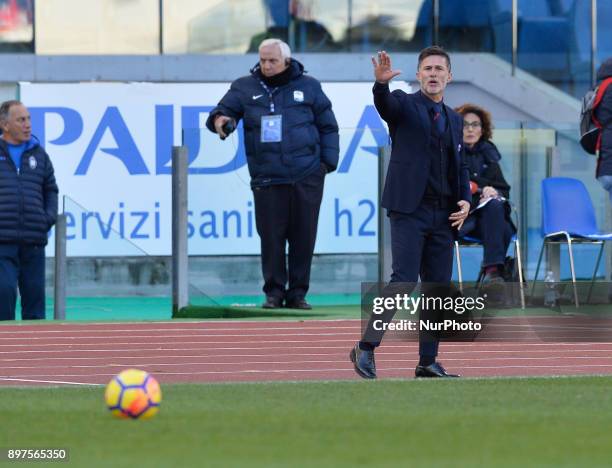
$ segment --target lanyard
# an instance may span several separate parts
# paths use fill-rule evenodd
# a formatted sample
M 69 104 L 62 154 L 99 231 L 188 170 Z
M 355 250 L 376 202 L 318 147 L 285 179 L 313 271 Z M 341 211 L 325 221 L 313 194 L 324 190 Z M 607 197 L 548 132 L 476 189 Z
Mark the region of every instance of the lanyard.
M 259 81 L 261 85 L 268 95 L 270 103 L 270 112 L 272 115 L 275 111 L 275 108 L 273 100 L 273 93 L 277 91 L 278 87 L 271 89 L 261 80 L 259 80 Z

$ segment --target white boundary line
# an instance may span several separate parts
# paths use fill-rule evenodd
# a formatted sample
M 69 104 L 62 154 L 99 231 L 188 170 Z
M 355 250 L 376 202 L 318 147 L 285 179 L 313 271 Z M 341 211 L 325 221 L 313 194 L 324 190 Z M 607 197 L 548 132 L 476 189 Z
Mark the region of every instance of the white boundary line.
M 177 328 L 173 327 L 163 328 L 149 328 L 145 327 L 120 329 L 116 328 L 97 330 L 86 327 L 79 329 L 47 330 L 43 327 L 27 330 L 12 330 L 0 327 L 0 335 L 48 335 L 70 333 L 75 334 L 81 332 L 113 335 L 119 333 L 124 333 L 128 334 L 136 332 L 155 333 L 151 335 L 133 335 L 133 337 L 143 337 L 155 336 L 159 337 L 186 336 L 242 336 L 242 334 L 234 334 L 214 333 L 227 331 L 234 332 L 261 332 L 290 330 L 296 332 L 286 334 L 325 335 L 334 333 L 324 333 L 333 330 L 360 330 L 356 323 L 350 326 L 283 326 L 269 326 L 241 328 L 237 327 L 222 328 L 208 327 L 196 328 L 192 327 L 186 328 Z M 612 327 L 606 327 L 596 326 L 592 327 L 582 326 L 570 326 L 524 323 L 492 325 L 496 328 L 505 327 L 512 329 L 505 332 L 510 332 L 520 329 L 532 330 L 536 332 L 540 330 L 591 330 L 600 332 L 612 330 Z M 68 336 L 62 338 L 83 338 L 100 339 L 109 337 L 83 336 Z M 25 339 L 26 336 L 4 337 L 3 339 Z M 303 333 L 312 330 L 326 331 L 323 333 Z M 182 335 L 178 332 L 197 332 L 193 335 Z M 52 337 L 30 337 L 27 339 L 46 339 Z M 160 335 L 156 332 L 178 333 L 169 335 Z M 284 334 L 268 333 L 273 336 L 283 336 Z M 262 334 L 253 336 L 266 336 Z M 295 322 L 299 324 L 304 322 Z M 346 334 L 341 332 L 339 334 Z
M 180 334 L 162 335 L 158 334 L 121 336 L 117 337 L 112 335 L 106 336 L 96 336 L 78 335 L 55 337 L 1 337 L 2 341 L 14 340 L 29 341 L 62 339 L 65 340 L 109 340 L 109 338 L 124 339 L 128 338 L 133 339 L 140 338 L 144 339 L 155 338 L 173 338 L 177 339 L 184 338 L 200 337 L 205 338 L 244 337 L 245 333 L 239 334 L 218 334 L 197 333 L 193 334 Z M 314 333 L 301 333 L 297 331 L 294 333 L 251 333 L 247 335 L 250 337 L 274 337 L 297 336 L 332 336 L 345 335 L 356 336 L 357 329 L 350 332 L 336 332 Z
M 100 386 L 105 384 L 95 383 L 69 382 L 67 381 L 43 380 L 31 379 L 16 378 L 0 377 L 0 381 L 14 381 L 21 382 L 40 383 L 63 384 L 73 385 L 88 386 Z M 9 387 L 3 387 L 6 388 L 11 388 Z
M 359 336 L 353 333 L 351 338 L 346 338 L 322 340 L 252 340 L 238 340 L 210 341 L 205 339 L 197 341 L 180 341 L 172 342 L 164 341 L 158 342 L 145 340 L 141 342 L 107 342 L 109 346 L 160 346 L 176 344 L 199 344 L 214 345 L 274 343 L 278 344 L 277 348 L 287 348 L 296 343 L 310 343 L 314 349 L 316 344 L 333 343 L 344 343 L 355 344 Z M 612 345 L 610 341 L 596 342 L 588 342 L 584 341 L 575 343 L 561 342 L 562 337 L 559 337 L 559 341 L 554 341 L 554 337 L 547 337 L 550 342 L 542 343 L 534 343 L 530 341 L 523 342 L 519 341 L 510 341 L 506 338 L 493 341 L 487 340 L 472 342 L 441 342 L 445 348 L 462 347 L 469 349 L 475 346 L 489 346 L 493 347 L 514 346 L 577 346 Z M 19 352 L 23 348 L 65 347 L 65 351 L 75 350 L 76 346 L 92 346 L 92 343 L 72 343 L 68 342 L 58 343 L 34 343 L 30 342 L 22 344 L 0 344 L 0 349 L 15 348 L 15 352 Z M 222 336 L 199 336 L 203 338 L 222 338 Z M 276 335 L 261 335 L 272 337 Z M 382 346 L 389 346 L 387 343 Z
M 28 321 L 16 322 L 9 324 L 4 324 L 0 325 L 0 329 L 4 330 L 8 330 L 14 327 L 30 327 L 35 328 L 58 327 L 73 328 L 80 327 L 87 328 L 91 326 L 128 325 L 135 325 L 142 327 L 149 325 L 159 325 L 170 324 L 174 325 L 189 324 L 214 325 L 217 324 L 239 324 L 243 323 L 256 324 L 261 324 L 263 328 L 267 324 L 285 325 L 289 323 L 304 323 L 311 324 L 321 323 L 325 324 L 342 322 L 357 323 L 361 321 L 361 318 L 310 319 L 287 317 L 287 320 L 265 320 L 265 318 L 237 319 L 204 319 L 194 320 L 178 319 L 157 321 L 153 320 L 149 321 L 145 320 L 139 321 L 105 321 L 99 322 L 77 321 L 58 323 L 54 323 L 50 321 L 41 323 L 33 323 Z
M 275 340 L 263 340 L 245 341 L 241 340 L 225 341 L 215 341 L 202 340 L 198 341 L 180 341 L 172 342 L 164 341 L 158 342 L 144 341 L 139 343 L 131 342 L 107 342 L 108 346 L 161 346 L 185 344 L 217 345 L 242 344 L 273 343 L 280 344 L 275 348 L 285 348 L 290 347 L 294 343 L 313 343 L 313 340 L 285 340 L 281 341 Z M 42 344 L 30 343 L 28 344 L 0 344 L 0 349 L 15 348 L 15 352 L 19 352 L 23 348 L 31 348 L 62 347 L 64 351 L 79 350 L 75 347 L 92 346 L 92 343 L 50 343 Z M 337 340 L 317 340 L 317 343 L 341 343 L 346 342 L 354 345 L 358 338 L 355 334 L 353 339 L 348 338 Z M 352 346 L 348 345 L 349 352 Z M 108 351 L 114 350 L 109 347 Z M 287 344 L 287 346 L 282 346 L 282 344 Z M 94 347 L 97 344 L 93 343 Z
M 131 356 L 114 356 L 108 359 L 119 360 L 158 359 L 165 359 L 216 358 L 266 357 L 273 355 L 269 353 L 226 354 L 202 353 L 204 354 L 168 355 L 153 356 L 149 355 Z M 5 363 L 43 361 L 76 361 L 99 360 L 102 358 L 97 356 L 82 357 L 84 356 L 68 357 L 62 356 L 60 357 L 5 358 L 0 358 L 0 363 Z M 340 355 L 345 356 L 345 347 L 334 347 L 343 351 L 338 351 L 326 353 L 282 353 L 286 356 L 336 356 Z M 524 350 L 472 350 L 468 354 L 485 354 L 489 355 L 495 353 L 518 353 L 523 354 Z M 570 349 L 560 351 L 566 353 L 573 353 L 579 351 L 583 353 L 608 353 L 612 359 L 612 350 L 580 350 Z M 409 351 L 399 352 L 380 351 L 376 353 L 376 356 L 406 356 Z M 194 348 L 190 349 L 179 348 L 175 349 L 165 349 L 165 351 L 186 351 L 207 350 L 210 348 Z M 443 356 L 459 354 L 466 354 L 466 351 L 444 351 Z M 541 350 L 533 350 L 529 353 L 549 353 L 551 350 L 543 349 Z M 598 358 L 601 356 L 586 356 L 583 354 L 578 358 Z M 229 349 L 244 350 L 244 348 L 217 348 L 218 350 L 225 349 Z M 297 347 L 290 349 L 313 349 L 310 347 Z M 565 355 L 561 356 L 556 355 L 555 358 L 570 357 Z M 516 357 L 512 356 L 503 359 L 513 359 Z M 127 351 L 125 350 L 115 350 L 112 352 Z M 256 350 L 260 350 L 263 348 L 251 348 Z M 104 352 L 106 350 L 96 350 Z
M 56 369 L 91 369 L 122 368 L 136 366 L 149 368 L 162 367 L 186 367 L 217 366 L 248 366 L 277 365 L 306 365 L 330 363 L 339 364 L 347 364 L 347 359 L 319 359 L 315 360 L 272 360 L 268 361 L 210 362 L 194 361 L 186 362 L 182 361 L 178 362 L 170 362 L 160 363 L 144 362 L 129 364 L 109 363 L 105 363 L 97 365 L 73 365 L 11 366 L 4 366 L 0 368 L 0 372 L 9 369 L 39 369 L 43 370 Z M 592 360 L 593 356 L 543 356 L 541 357 L 514 357 L 510 358 L 502 357 L 465 357 L 457 358 L 445 357 L 443 361 L 457 361 L 461 362 L 470 361 L 482 362 L 499 361 L 539 361 L 543 360 L 547 361 L 564 360 Z M 405 358 L 397 359 L 391 358 L 381 359 L 383 363 L 398 362 L 407 362 Z M 602 366 L 612 366 L 612 362 L 608 364 L 599 364 Z M 581 364 L 574 363 L 569 365 L 581 366 Z M 608 359 L 612 359 L 611 355 Z M 502 365 L 501 368 L 506 367 Z
M 185 376 L 206 375 L 231 374 L 249 374 L 272 373 L 306 373 L 329 372 L 349 372 L 354 374 L 354 368 L 343 367 L 341 368 L 309 369 L 249 369 L 245 370 L 180 372 L 172 372 L 154 373 L 157 378 L 162 379 L 166 376 L 171 376 L 181 375 Z M 535 365 L 531 366 L 527 365 L 493 366 L 462 366 L 457 370 L 474 369 L 493 369 L 497 370 L 506 369 L 523 369 L 527 368 L 536 369 L 574 369 L 597 368 L 612 368 L 612 364 L 586 364 L 582 365 Z M 384 368 L 379 368 L 378 371 L 409 371 L 414 372 L 414 367 L 388 367 Z M 107 378 L 116 375 L 113 373 L 95 373 L 86 375 L 89 377 L 103 377 Z M 69 377 L 80 378 L 85 376 L 77 374 L 60 374 L 56 377 Z M 20 377 L 48 377 L 48 374 L 33 374 Z M 171 382 L 174 383 L 186 383 L 184 382 Z M 208 383 L 206 382 L 193 382 L 196 383 Z M 521 377 L 530 377 L 523 375 Z
M 445 343 L 443 354 L 449 353 L 498 352 L 506 352 L 510 353 L 525 352 L 526 347 L 540 347 L 542 348 L 530 350 L 536 352 L 545 352 L 548 346 L 556 346 L 563 345 L 562 351 L 566 352 L 581 349 L 587 351 L 608 352 L 612 353 L 612 349 L 584 349 L 584 347 L 607 345 L 612 346 L 612 343 L 498 343 L 484 342 L 474 344 L 466 349 L 462 348 L 467 345 L 453 346 L 453 343 Z M 87 346 L 83 345 L 71 345 L 70 349 L 46 349 L 42 350 L 18 349 L 10 351 L 0 351 L 0 355 L 23 354 L 77 353 L 80 355 L 87 352 L 96 353 L 142 352 L 179 351 L 211 351 L 211 346 L 197 347 L 170 347 L 173 343 L 141 343 L 141 345 L 162 345 L 150 348 L 135 347 L 127 348 L 114 348 L 90 349 L 74 348 L 74 346 Z M 312 343 L 307 346 L 237 346 L 215 347 L 214 350 L 223 351 L 240 350 L 244 351 L 253 350 L 289 350 L 308 349 L 313 350 L 324 349 L 328 350 L 335 349 L 350 352 L 351 346 L 332 346 L 328 345 L 318 346 L 310 341 L 305 343 Z M 406 344 L 383 344 L 382 349 L 404 349 L 412 351 L 418 348 L 418 342 Z M 187 342 L 179 344 L 210 344 L 206 342 Z M 474 349 L 478 347 L 487 348 L 491 346 L 498 349 Z M 125 344 L 129 345 L 133 343 L 113 343 L 114 345 Z M 271 343 L 294 343 L 293 342 L 268 342 Z M 13 358 L 5 358 L 0 361 L 10 360 Z M 499 349 L 504 346 L 510 347 L 505 349 Z M 355 344 L 354 340 L 349 343 Z M 449 348 L 455 350 L 450 352 Z M 47 345 L 37 345 L 42 347 Z
M 100 336 L 80 335 L 74 334 L 67 336 L 23 336 L 1 337 L 2 341 L 16 340 L 29 342 L 33 341 L 52 340 L 90 340 L 129 339 L 172 338 L 181 338 L 198 337 L 207 338 L 244 337 L 246 333 L 210 333 L 218 330 L 202 330 L 198 333 L 182 334 L 161 334 L 157 333 L 149 334 L 136 334 L 125 336 L 117 336 L 109 330 L 109 334 L 105 336 Z M 347 335 L 354 336 L 361 330 L 354 328 L 349 331 L 341 331 L 335 332 L 328 329 L 324 332 L 315 333 L 305 332 L 300 329 L 292 329 L 294 333 L 257 333 L 266 330 L 259 330 L 255 333 L 248 333 L 248 337 L 275 337 L 298 336 L 342 336 Z M 494 330 L 493 333 L 499 335 L 504 334 L 509 335 L 530 332 L 534 338 L 548 331 L 527 326 L 509 326 L 509 329 L 503 330 Z M 598 328 L 575 327 L 574 330 L 589 331 L 603 333 L 604 329 Z M 588 339 L 593 337 L 572 337 L 572 339 Z M 555 331 L 565 331 L 558 328 L 550 328 Z M 547 339 L 555 338 L 556 335 L 549 337 L 545 335 Z M 242 331 L 248 332 L 252 330 L 247 329 Z M 485 334 L 482 341 L 487 339 Z M 36 331 L 33 335 L 40 335 Z M 564 338 L 560 334 L 558 338 Z M 604 338 L 611 338 L 608 335 Z M 192 332 L 197 330 L 188 330 Z
M 178 332 L 189 331 L 193 332 L 198 331 L 212 332 L 219 331 L 235 331 L 280 330 L 327 330 L 350 329 L 360 328 L 355 326 L 356 324 L 348 326 L 334 326 L 330 327 L 314 326 L 309 326 L 297 327 L 295 325 L 282 327 L 278 326 L 272 327 L 252 327 L 240 328 L 236 327 L 220 328 L 200 327 L 178 328 L 173 327 L 161 328 L 150 328 L 146 327 L 118 329 L 89 329 L 88 327 L 78 330 L 71 329 L 55 330 L 45 330 L 43 326 L 37 329 L 23 330 L 10 330 L 5 327 L 0 327 L 0 335 L 5 334 L 13 334 L 17 335 L 36 334 L 72 333 L 80 331 L 85 331 L 93 333 L 133 333 L 134 331 L 157 332 Z

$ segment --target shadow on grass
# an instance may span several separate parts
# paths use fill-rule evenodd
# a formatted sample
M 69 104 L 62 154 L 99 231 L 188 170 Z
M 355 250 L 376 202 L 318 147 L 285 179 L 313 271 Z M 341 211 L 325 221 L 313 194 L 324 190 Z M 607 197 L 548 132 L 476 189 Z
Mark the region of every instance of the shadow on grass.
M 200 318 L 204 319 L 221 318 L 233 319 L 238 318 L 294 318 L 298 319 L 303 318 L 324 318 L 336 315 L 333 313 L 324 312 L 319 309 L 315 311 L 307 311 L 292 309 L 274 309 L 252 308 L 205 305 L 191 305 L 173 312 L 172 318 Z M 329 310 L 329 307 L 324 308 Z

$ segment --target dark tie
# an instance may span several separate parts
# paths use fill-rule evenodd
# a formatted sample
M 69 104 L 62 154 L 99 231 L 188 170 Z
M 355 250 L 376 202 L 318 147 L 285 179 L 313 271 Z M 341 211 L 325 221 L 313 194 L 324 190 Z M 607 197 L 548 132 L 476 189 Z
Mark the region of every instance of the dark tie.
M 445 131 L 446 123 L 444 114 L 442 110 L 441 104 L 434 102 L 432 110 L 432 117 L 433 123 L 436 129 L 438 134 L 442 135 Z

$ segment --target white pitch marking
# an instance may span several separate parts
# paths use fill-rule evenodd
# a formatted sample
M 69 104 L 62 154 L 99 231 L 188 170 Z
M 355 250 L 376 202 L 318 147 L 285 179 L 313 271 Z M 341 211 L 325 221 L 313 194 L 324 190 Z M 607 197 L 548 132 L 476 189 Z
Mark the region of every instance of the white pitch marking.
M 126 348 L 120 349 L 116 348 L 110 349 L 71 349 L 49 350 L 28 350 L 0 351 L 0 355 L 9 354 L 37 354 L 63 353 L 72 352 L 81 354 L 86 352 L 99 353 L 136 352 L 140 352 L 181 351 L 187 351 L 210 350 L 210 347 L 178 348 L 166 347 L 145 348 Z M 338 349 L 345 350 L 347 346 L 312 346 L 301 346 L 281 347 L 277 346 L 267 347 L 216 347 L 215 350 L 245 350 L 243 351 L 254 350 L 305 349 Z M 412 346 L 407 345 L 401 346 L 393 346 L 393 348 L 401 348 L 416 349 L 416 344 Z M 201 342 L 191 342 L 188 344 L 204 344 Z M 157 343 L 145 343 L 154 345 Z M 159 343 L 163 345 L 168 343 Z
M 355 326 L 314 327 L 299 327 L 293 326 L 291 327 L 256 327 L 238 328 L 234 327 L 224 328 L 196 328 L 192 327 L 186 328 L 157 328 L 153 329 L 149 328 L 143 328 L 142 330 L 134 329 L 109 329 L 97 330 L 86 328 L 83 330 L 45 330 L 41 329 L 31 330 L 18 330 L 14 331 L 0 330 L 0 334 L 48 334 L 63 333 L 81 331 L 86 331 L 89 333 L 107 333 L 111 334 L 118 333 L 132 333 L 135 331 L 160 332 L 204 331 L 208 332 L 219 331 L 229 331 L 284 330 L 322 330 L 351 329 L 355 329 Z
M 216 362 L 203 362 L 199 361 L 195 362 L 137 363 L 138 366 L 147 367 L 170 366 L 238 366 L 261 365 L 285 365 L 335 363 L 342 364 L 348 360 L 328 359 L 326 360 L 265 361 Z M 540 357 L 515 357 L 463 358 L 445 358 L 444 361 L 506 361 L 511 360 L 522 361 L 545 360 L 572 360 L 570 359 L 580 360 L 593 359 L 592 356 L 544 356 Z M 60 369 L 124 367 L 130 364 L 107 363 L 96 365 L 52 365 L 30 366 L 4 366 L 0 367 L 0 371 L 11 369 Z M 391 359 L 387 358 L 382 362 L 406 362 L 407 359 Z
M 5 329 L 25 327 L 36 327 L 42 329 L 46 327 L 65 327 L 66 329 L 86 328 L 99 326 L 106 327 L 110 327 L 128 325 L 135 325 L 139 327 L 145 327 L 151 325 L 177 325 L 188 324 L 211 325 L 210 329 L 214 329 L 213 325 L 220 324 L 230 324 L 234 325 L 247 324 L 261 325 L 263 329 L 267 325 L 276 325 L 299 324 L 303 323 L 312 324 L 334 324 L 342 322 L 351 323 L 359 323 L 363 319 L 319 319 L 315 320 L 307 319 L 289 319 L 281 321 L 268 321 L 253 319 L 214 319 L 188 320 L 176 319 L 169 321 L 131 321 L 85 322 L 74 322 L 57 324 L 51 323 L 36 324 L 20 322 L 11 324 L 4 324 L 0 326 L 1 329 Z M 250 327 L 247 329 L 255 329 L 260 327 Z
M 478 344 L 470 346 L 460 345 L 455 346 L 451 343 L 445 343 L 443 354 L 452 353 L 476 352 L 487 353 L 524 352 L 526 347 L 544 347 L 544 349 L 535 349 L 534 352 L 544 352 L 546 346 L 554 346 L 565 345 L 564 352 L 573 351 L 574 346 L 580 347 L 598 345 L 612 345 L 611 343 L 507 343 L 481 343 L 486 347 L 490 346 L 500 347 L 504 345 L 515 347 L 521 345 L 521 349 L 483 350 L 474 349 Z M 40 354 L 77 353 L 81 354 L 86 352 L 99 353 L 136 352 L 185 351 L 211 350 L 209 346 L 203 347 L 190 347 L 180 348 L 163 346 L 168 343 L 142 343 L 152 345 L 158 344 L 162 346 L 150 348 L 74 349 L 46 350 L 28 350 L 0 351 L 0 355 L 13 354 Z M 287 349 L 293 350 L 302 349 L 330 349 L 347 350 L 346 346 L 332 346 L 326 345 L 318 346 L 316 341 L 307 346 L 277 346 L 245 347 L 241 346 L 233 347 L 216 347 L 215 350 L 224 351 L 240 350 L 244 351 L 253 350 L 257 351 Z M 383 345 L 383 349 L 404 349 L 412 351 L 417 347 L 417 342 L 404 345 L 388 344 Z M 612 352 L 612 349 L 589 349 L 585 351 Z M 448 351 L 448 347 L 455 348 L 463 347 L 465 350 Z M 203 344 L 203 342 L 188 342 L 187 344 Z
M 159 372 L 155 374 L 161 378 L 171 375 L 184 375 L 188 376 L 214 374 L 238 374 L 261 373 L 283 373 L 302 372 L 306 373 L 311 372 L 354 372 L 353 367 L 341 367 L 343 368 L 319 369 L 254 369 L 227 371 L 208 371 L 186 372 Z M 458 369 L 510 369 L 514 368 L 527 369 L 573 369 L 596 368 L 612 368 L 612 364 L 586 364 L 582 365 L 537 365 L 483 366 L 462 366 Z M 386 368 L 378 368 L 379 371 L 401 370 L 402 371 L 414 371 L 414 367 L 388 367 Z M 105 373 L 94 373 L 86 375 L 89 377 L 110 377 L 116 375 Z M 75 374 L 60 374 L 55 377 L 83 377 L 83 375 Z M 32 375 L 21 376 L 23 377 L 46 377 L 49 375 L 41 374 L 36 374 Z
M 610 342 L 586 342 L 590 337 L 583 337 L 585 342 L 579 343 L 563 343 L 559 342 L 543 343 L 519 342 L 510 342 L 506 339 L 501 339 L 494 342 L 490 341 L 483 341 L 469 344 L 461 343 L 443 343 L 444 347 L 461 347 L 470 349 L 476 346 L 494 347 L 511 346 L 589 346 L 597 344 L 612 345 Z M 211 345 L 275 343 L 280 345 L 298 343 L 310 343 L 314 344 L 347 342 L 354 343 L 358 336 L 354 334 L 351 334 L 356 337 L 352 339 L 348 338 L 321 340 L 322 339 L 315 340 L 264 340 L 210 341 L 207 340 L 179 342 L 183 344 L 204 344 Z M 56 343 L 34 344 L 30 342 L 21 344 L 0 344 L 0 348 L 44 347 L 61 347 L 72 348 L 78 346 L 90 346 L 92 343 Z M 139 343 L 129 342 L 114 342 L 109 344 L 113 346 L 126 345 L 167 345 L 172 343 L 164 342 L 158 342 L 144 341 Z M 223 338 L 222 335 L 217 336 L 212 335 L 208 336 L 200 336 L 203 338 Z M 554 340 L 554 337 L 549 337 L 550 341 Z M 300 334 L 296 334 L 296 336 L 305 336 Z M 334 337 L 337 334 L 329 334 Z M 259 335 L 249 335 L 250 337 Z M 268 335 L 271 336 L 280 336 L 278 335 Z
M 91 386 L 100 386 L 105 384 L 93 383 L 71 382 L 64 381 L 46 380 L 27 379 L 19 378 L 14 378 L 0 377 L 0 380 L 5 381 L 13 381 L 24 382 L 41 383 L 64 384 L 72 385 Z
M 150 338 L 173 338 L 212 337 L 216 338 L 235 337 L 244 337 L 244 334 L 199 334 L 165 335 L 153 334 L 151 335 L 136 335 L 117 337 L 123 339 L 128 338 L 132 339 L 139 338 L 149 339 Z M 69 340 L 107 340 L 115 336 L 89 336 L 79 335 L 77 336 L 47 337 L 3 337 L 2 341 L 13 340 L 26 340 L 31 342 L 33 340 L 49 340 L 55 338 Z M 248 337 L 261 337 L 268 336 L 272 337 L 295 336 L 329 336 L 348 335 L 355 336 L 356 330 L 352 332 L 326 333 L 302 333 L 298 332 L 294 333 L 270 334 L 271 333 L 261 334 L 249 334 Z M 1 346 L 11 346 L 7 344 Z
M 115 333 L 154 332 L 180 332 L 184 331 L 197 332 L 190 334 L 174 334 L 162 335 L 155 333 L 150 334 L 130 335 L 130 338 L 152 338 L 205 336 L 220 337 L 242 337 L 245 333 L 215 333 L 219 331 L 246 332 L 260 332 L 290 330 L 295 333 L 249 333 L 249 336 L 328 336 L 352 334 L 360 328 L 352 326 L 350 327 L 272 327 L 250 328 L 186 328 L 144 329 L 140 330 L 130 329 L 117 330 L 113 329 L 101 330 L 45 330 L 13 331 L 0 331 L 0 334 L 19 334 L 26 335 L 31 334 L 38 335 L 73 332 L 102 333 L 109 334 L 105 336 L 89 336 L 85 335 L 63 336 L 59 338 L 72 339 L 106 339 L 114 337 Z M 511 324 L 503 326 L 515 329 L 506 331 L 503 333 L 520 333 L 518 329 L 536 332 L 541 328 L 564 329 L 576 329 L 596 331 L 612 330 L 612 328 L 591 327 L 537 326 L 526 324 Z M 47 336 L 33 336 L 26 339 L 51 339 Z M 18 340 L 27 338 L 23 337 L 6 337 L 2 340 Z M 316 333 L 303 333 L 308 330 L 324 330 L 324 332 Z M 332 332 L 341 329 L 353 330 L 351 332 Z
M 109 335 L 105 336 L 89 336 L 85 335 L 59 336 L 52 337 L 48 336 L 12 337 L 4 337 L 1 341 L 14 340 L 18 340 L 31 342 L 33 340 L 50 340 L 54 339 L 77 340 L 81 339 L 96 340 L 107 340 L 110 338 L 131 338 L 129 339 L 141 338 L 145 339 L 198 337 L 203 338 L 225 338 L 244 337 L 245 333 L 234 334 L 212 333 L 205 333 L 217 330 L 203 330 L 199 333 L 185 334 L 170 334 L 166 335 L 154 334 L 145 334 L 115 337 L 111 330 L 108 330 Z M 327 328 L 325 332 L 317 333 L 305 333 L 300 329 L 293 328 L 294 333 L 248 333 L 248 337 L 273 337 L 308 336 L 342 336 L 347 335 L 354 336 L 360 330 L 356 328 L 349 332 L 329 332 Z M 503 332 L 509 334 L 516 334 L 523 333 L 525 330 L 512 330 Z M 525 331 L 531 331 L 533 335 L 537 336 L 537 330 L 527 326 Z M 479 343 L 493 343 L 493 340 L 484 340 L 475 342 Z M 589 336 L 583 337 L 573 337 L 573 339 L 593 339 Z M 556 338 L 555 336 L 547 336 L 546 340 L 552 340 Z M 2 344 L 1 346 L 18 346 L 18 344 L 13 345 L 9 344 Z M 506 341 L 508 338 L 496 339 L 495 341 Z M 601 331 L 601 328 L 594 328 L 588 330 Z M 466 346 L 460 343 L 448 343 L 458 345 Z M 247 329 L 243 331 L 254 331 L 253 329 Z M 198 331 L 192 329 L 188 331 Z M 263 331 L 259 328 L 257 331 Z M 564 337 L 559 337 L 560 340 Z
M 226 354 L 202 353 L 204 354 L 149 356 L 151 355 L 131 356 L 114 356 L 109 359 L 168 359 L 173 358 L 180 359 L 213 357 L 218 358 L 247 357 L 260 357 L 271 356 L 272 353 L 227 354 Z M 68 360 L 99 360 L 100 356 L 81 357 L 83 356 L 69 357 L 60 357 L 7 358 L 0 359 L 0 362 L 43 361 Z M 501 353 L 507 354 L 518 353 L 522 353 L 522 350 L 473 350 L 469 351 L 445 351 L 442 355 L 467 354 L 476 354 L 480 353 L 484 354 Z M 337 351 L 329 353 L 297 353 L 285 352 L 281 354 L 289 356 L 334 356 L 340 354 L 345 355 Z M 376 353 L 377 356 L 387 356 L 400 355 L 405 356 L 408 352 L 395 352 L 381 351 Z M 186 351 L 209 350 L 207 346 L 206 348 L 194 348 L 164 349 L 164 351 Z M 612 359 L 612 350 L 583 350 L 580 352 L 597 353 L 608 353 Z M 109 352 L 128 351 L 130 350 L 91 350 L 94 351 Z M 550 350 L 533 350 L 532 353 L 548 353 Z M 228 350 L 237 349 L 244 350 L 247 348 L 217 348 L 217 350 Z M 313 349 L 310 347 L 296 347 L 290 349 Z M 268 349 L 279 349 L 277 348 L 250 348 L 255 350 Z M 568 349 L 561 352 L 574 352 L 579 350 Z M 344 347 L 328 347 L 344 350 Z M 503 359 L 515 359 L 511 356 Z M 158 351 L 158 349 L 151 349 L 151 351 Z M 582 359 L 586 356 L 578 356 Z
M 181 342 L 179 343 L 192 344 L 205 344 L 209 345 L 213 344 L 252 343 L 250 344 L 261 343 L 289 343 L 313 343 L 313 340 L 285 340 L 281 341 L 275 340 L 264 340 L 246 341 L 242 340 L 234 341 L 195 341 Z M 31 343 L 27 344 L 0 344 L 0 347 L 53 347 L 57 347 L 59 346 L 68 348 L 78 346 L 91 346 L 91 343 L 56 343 L 36 344 Z M 166 342 L 155 342 L 145 341 L 141 343 L 128 342 L 108 343 L 108 344 L 113 346 L 122 345 L 166 345 L 170 343 Z M 347 339 L 335 340 L 317 340 L 318 343 L 334 343 L 344 341 L 354 343 L 356 339 Z

